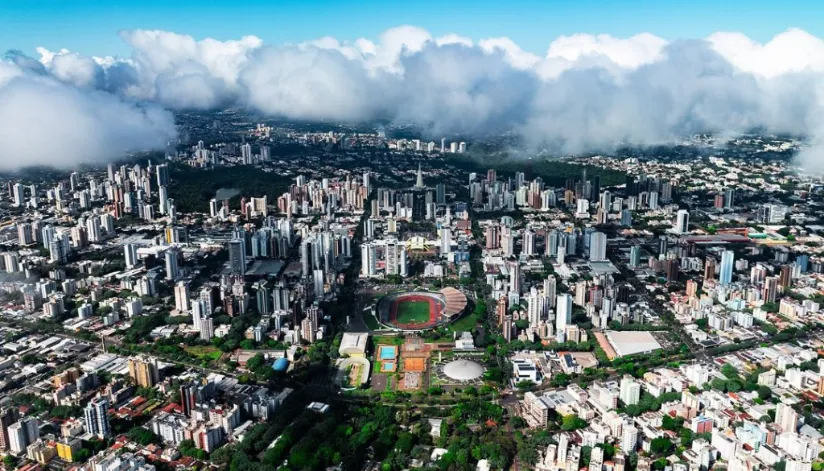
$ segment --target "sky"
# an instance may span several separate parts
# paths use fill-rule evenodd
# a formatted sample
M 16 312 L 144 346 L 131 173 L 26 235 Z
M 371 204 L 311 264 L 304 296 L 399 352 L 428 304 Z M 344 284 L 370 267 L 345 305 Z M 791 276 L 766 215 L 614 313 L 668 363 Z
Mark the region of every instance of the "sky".
M 192 0 L 91 1 L 87 0 L 0 0 L 0 51 L 16 49 L 32 55 L 38 45 L 51 50 L 67 49 L 86 55 L 127 55 L 130 50 L 117 35 L 120 30 L 157 29 L 190 35 L 198 39 L 208 37 L 225 40 L 254 34 L 266 43 L 297 43 L 324 36 L 353 40 L 360 37 L 372 37 L 393 26 L 412 24 L 427 30 L 436 36 L 452 33 L 473 38 L 507 36 L 529 52 L 542 54 L 553 37 L 578 33 L 605 34 L 623 37 L 646 31 L 667 40 L 704 37 L 719 30 L 740 32 L 761 43 L 790 27 L 799 28 L 819 37 L 824 36 L 824 2 L 817 0 L 693 0 L 680 2 L 665 0 L 531 0 L 518 1 L 482 0 L 418 0 L 402 2 L 391 0 L 256 0 L 235 2 Z

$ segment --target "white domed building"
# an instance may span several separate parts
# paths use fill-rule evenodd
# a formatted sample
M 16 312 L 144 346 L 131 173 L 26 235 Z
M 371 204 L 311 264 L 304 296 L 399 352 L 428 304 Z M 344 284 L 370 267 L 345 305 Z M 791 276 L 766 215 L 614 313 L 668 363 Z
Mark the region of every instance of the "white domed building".
M 438 368 L 444 379 L 448 381 L 463 384 L 481 382 L 485 369 L 482 365 L 472 360 L 463 358 L 459 358 L 445 364 Z

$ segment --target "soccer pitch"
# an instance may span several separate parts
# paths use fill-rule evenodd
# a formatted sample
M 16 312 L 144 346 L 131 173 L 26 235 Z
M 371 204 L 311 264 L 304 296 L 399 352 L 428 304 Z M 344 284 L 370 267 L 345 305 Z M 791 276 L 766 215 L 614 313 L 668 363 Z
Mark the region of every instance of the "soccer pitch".
M 416 324 L 425 323 L 430 320 L 430 303 L 427 301 L 401 301 L 397 307 L 397 322 L 403 324 Z

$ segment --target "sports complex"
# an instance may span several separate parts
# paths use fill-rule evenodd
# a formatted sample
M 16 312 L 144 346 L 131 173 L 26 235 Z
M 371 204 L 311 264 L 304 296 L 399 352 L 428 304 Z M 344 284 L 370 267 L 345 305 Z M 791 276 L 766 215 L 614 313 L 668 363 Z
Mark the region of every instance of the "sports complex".
M 448 287 L 436 292 L 424 291 L 423 290 L 398 292 L 389 294 L 378 300 L 376 307 L 377 318 L 381 323 L 390 328 L 402 331 L 418 331 L 430 329 L 447 324 L 460 317 L 466 309 L 468 302 L 466 296 L 460 291 L 452 287 Z

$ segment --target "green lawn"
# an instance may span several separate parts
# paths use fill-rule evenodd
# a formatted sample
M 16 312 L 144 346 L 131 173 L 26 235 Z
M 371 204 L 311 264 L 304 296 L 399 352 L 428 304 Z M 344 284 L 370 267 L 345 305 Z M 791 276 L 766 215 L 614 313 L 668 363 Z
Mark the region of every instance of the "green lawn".
M 363 314 L 362 315 L 363 321 L 370 330 L 375 330 L 380 329 L 380 325 L 374 315 L 368 312 Z
M 448 329 L 452 331 L 459 332 L 470 331 L 477 325 L 478 321 L 478 313 L 473 311 L 473 312 L 469 314 L 462 317 L 456 321 L 448 325 Z
M 185 347 L 185 350 L 192 355 L 193 355 L 202 359 L 215 360 L 219 359 L 223 353 L 218 349 L 212 345 L 206 346 L 199 345 L 197 346 L 189 346 Z
M 428 322 L 430 318 L 430 303 L 422 301 L 404 301 L 399 304 L 397 308 L 397 322 L 403 324 L 416 324 Z

